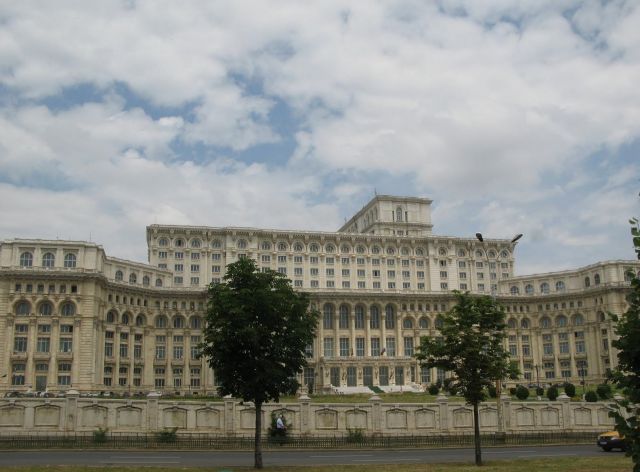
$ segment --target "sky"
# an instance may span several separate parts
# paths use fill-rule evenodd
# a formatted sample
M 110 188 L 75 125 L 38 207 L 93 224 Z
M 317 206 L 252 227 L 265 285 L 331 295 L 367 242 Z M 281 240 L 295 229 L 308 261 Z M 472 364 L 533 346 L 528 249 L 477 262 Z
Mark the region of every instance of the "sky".
M 516 274 L 575 268 L 603 260 L 634 258 L 627 219 L 640 214 L 640 1 L 514 0 L 389 0 L 301 2 L 297 0 L 172 1 L 148 0 L 21 2 L 0 1 L 0 239 L 25 238 L 89 240 L 101 244 L 109 255 L 144 262 L 147 256 L 145 227 L 151 223 L 335 231 L 377 193 L 432 198 L 434 234 L 469 237 L 480 231 L 486 237 L 508 238 L 523 232 L 516 254 Z

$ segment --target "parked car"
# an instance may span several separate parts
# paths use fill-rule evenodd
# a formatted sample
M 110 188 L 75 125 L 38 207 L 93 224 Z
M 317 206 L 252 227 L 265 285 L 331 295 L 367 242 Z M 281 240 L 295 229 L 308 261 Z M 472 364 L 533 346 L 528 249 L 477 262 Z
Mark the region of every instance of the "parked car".
M 598 436 L 597 445 L 601 447 L 604 451 L 608 452 L 615 448 L 625 451 L 626 449 L 625 438 L 619 434 L 619 432 L 614 430 L 603 433 Z

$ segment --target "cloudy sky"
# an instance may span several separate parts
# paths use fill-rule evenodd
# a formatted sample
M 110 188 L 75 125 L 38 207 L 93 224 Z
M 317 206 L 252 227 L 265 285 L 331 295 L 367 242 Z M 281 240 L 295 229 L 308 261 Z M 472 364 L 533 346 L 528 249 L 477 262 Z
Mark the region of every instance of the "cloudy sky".
M 525 233 L 518 247 L 517 273 L 565 269 L 608 259 L 633 258 L 627 219 L 640 213 L 640 1 L 513 0 L 371 0 L 302 2 L 298 0 L 172 1 L 146 0 L 41 2 L 21 0 L 0 5 L 0 238 L 27 237 L 91 240 L 102 244 L 110 255 L 141 261 L 146 260 L 145 225 L 155 223 L 335 230 L 377 192 L 433 198 L 435 234 L 502 237 Z

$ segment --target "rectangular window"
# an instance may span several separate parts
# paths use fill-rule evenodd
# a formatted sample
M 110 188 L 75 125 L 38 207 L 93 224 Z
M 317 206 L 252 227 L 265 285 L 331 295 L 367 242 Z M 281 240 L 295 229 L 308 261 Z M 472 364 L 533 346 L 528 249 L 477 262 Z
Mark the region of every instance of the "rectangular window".
M 309 258 L 311 264 L 318 264 L 318 257 L 316 256 L 311 256 L 310 259 Z
M 190 268 L 191 272 L 199 272 L 200 270 L 200 266 L 197 264 L 191 264 Z
M 287 274 L 287 268 L 285 267 L 278 267 L 277 270 L 278 273 L 285 275 Z
M 297 267 L 295 268 L 294 269 L 294 275 L 297 276 L 303 276 L 303 268 L 301 267 Z
M 301 280 L 295 280 L 294 283 L 294 287 L 299 288 L 303 287 L 303 281 Z
M 356 259 L 357 265 L 364 265 L 365 263 L 365 259 L 361 257 L 359 257 Z
M 329 277 L 333 277 L 334 275 L 334 269 L 332 268 L 327 268 L 326 271 L 326 276 Z
M 340 356 L 343 357 L 348 357 L 350 354 L 349 338 L 345 337 L 341 337 L 339 341 L 340 345 Z
M 323 341 L 323 354 L 325 358 L 332 358 L 334 354 L 334 339 L 330 337 L 326 337 Z
M 184 267 L 183 264 L 175 264 L 174 267 L 174 271 L 178 272 L 182 272 Z
M 332 280 L 328 280 L 326 283 L 326 287 L 329 288 L 334 288 L 335 286 L 335 282 Z
M 424 384 L 430 384 L 431 382 L 431 369 L 425 366 L 421 366 L 420 369 L 420 373 L 421 383 Z
M 387 264 L 389 267 L 394 266 L 395 266 L 395 260 L 393 259 L 387 259 Z
M 374 281 L 373 284 L 373 289 L 380 289 L 381 287 L 381 283 L 378 281 Z
M 348 269 L 342 269 L 341 273 L 342 277 L 349 277 L 350 275 L 350 270 Z
M 160 359 L 161 360 L 166 358 L 166 346 L 162 345 L 158 346 L 156 346 L 155 351 L 156 351 L 155 356 L 156 359 Z
M 14 338 L 14 352 L 18 353 L 27 352 L 27 337 L 19 336 L 18 336 Z
M 184 355 L 184 346 L 180 345 L 174 345 L 173 348 L 173 359 L 183 359 Z
M 372 265 L 377 266 L 381 265 L 380 264 L 380 259 L 376 258 L 372 259 Z
M 310 283 L 311 288 L 318 288 L 319 286 L 319 281 L 317 280 L 311 280 Z
M 37 352 L 42 353 L 48 353 L 50 350 L 50 338 L 48 337 L 38 337 L 37 340 Z
M 271 256 L 269 255 L 262 255 L 261 257 L 261 261 L 264 263 L 266 263 L 270 262 Z
M 319 275 L 319 269 L 317 268 L 311 268 L 310 271 L 310 275 L 313 277 L 315 277 Z
M 361 337 L 357 337 L 359 338 L 356 338 L 356 356 L 361 357 L 365 356 L 365 338 Z
M 396 355 L 396 347 L 395 338 L 393 337 L 387 337 L 386 340 L 386 355 L 389 357 L 395 357 Z
M 66 338 L 60 338 L 59 343 L 59 351 L 63 353 L 68 353 L 72 352 L 72 347 L 73 345 L 72 338 L 68 338 L 64 337 Z
M 294 256 L 294 263 L 297 264 L 302 264 L 303 262 L 303 257 L 301 256 Z
M 109 358 L 113 357 L 113 343 L 111 342 L 105 342 L 105 357 Z
M 279 255 L 278 257 L 277 255 L 277 262 L 282 264 L 287 262 L 287 256 L 283 255 Z
M 332 257 L 326 257 L 326 264 L 331 265 L 335 264 L 334 263 L 334 258 Z
M 388 282 L 388 289 L 395 289 L 396 287 L 396 286 L 395 282 Z
M 414 354 L 414 338 L 412 337 L 404 337 L 404 355 L 407 357 L 412 357 Z
M 380 338 L 376 337 L 372 337 L 370 340 L 371 344 L 371 356 L 380 356 Z

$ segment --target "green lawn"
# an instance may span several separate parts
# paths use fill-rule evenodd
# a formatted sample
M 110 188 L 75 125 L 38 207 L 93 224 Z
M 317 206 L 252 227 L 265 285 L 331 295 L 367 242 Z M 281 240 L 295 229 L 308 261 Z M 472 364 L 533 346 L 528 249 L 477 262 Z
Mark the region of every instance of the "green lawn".
M 271 472 L 334 472 L 338 470 L 349 472 L 468 472 L 476 471 L 489 472 L 589 472 L 628 472 L 632 465 L 631 460 L 620 454 L 612 454 L 605 457 L 583 458 L 577 457 L 508 461 L 496 461 L 486 462 L 481 469 L 473 465 L 467 464 L 422 464 L 333 466 L 267 467 L 263 470 Z M 44 467 L 4 467 L 2 472 L 130 472 L 140 466 L 123 467 L 101 466 L 64 466 L 56 467 L 46 466 Z M 232 467 L 210 467 L 204 468 L 170 467 L 149 467 L 145 470 L 156 472 L 177 472 L 187 470 L 195 472 L 235 472 L 256 470 L 252 468 Z

